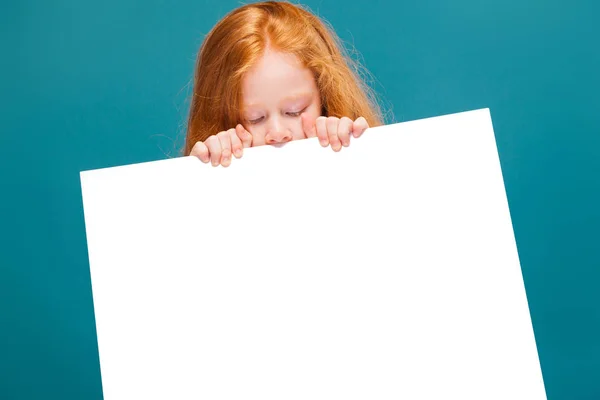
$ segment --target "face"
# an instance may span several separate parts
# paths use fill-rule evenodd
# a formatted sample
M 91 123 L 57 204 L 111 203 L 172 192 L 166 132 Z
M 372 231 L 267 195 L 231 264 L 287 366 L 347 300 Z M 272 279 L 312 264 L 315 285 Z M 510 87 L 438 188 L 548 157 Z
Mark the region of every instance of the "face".
M 246 74 L 242 83 L 244 126 L 253 136 L 253 146 L 258 146 L 266 144 L 281 145 L 289 141 L 307 138 L 303 130 L 300 114 L 305 113 L 314 119 L 321 115 L 321 106 L 320 95 L 311 71 L 304 67 L 294 55 L 267 49 L 260 61 Z

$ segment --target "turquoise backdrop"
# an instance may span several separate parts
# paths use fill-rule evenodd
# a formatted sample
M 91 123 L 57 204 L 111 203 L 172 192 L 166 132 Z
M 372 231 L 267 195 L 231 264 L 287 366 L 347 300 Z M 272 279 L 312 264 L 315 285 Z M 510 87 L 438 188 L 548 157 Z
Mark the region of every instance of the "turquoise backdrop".
M 108 0 L 101 2 L 66 0 L 12 0 L 0 4 L 0 165 L 1 169 L 0 232 L 0 399 L 98 400 L 102 394 L 78 171 L 161 159 L 175 154 L 182 141 L 193 61 L 204 34 L 227 12 L 242 3 L 237 1 Z M 486 107 L 491 109 L 547 391 L 549 400 L 600 400 L 600 2 L 578 0 L 490 0 L 348 1 L 308 0 L 304 3 L 331 23 L 342 38 L 360 51 L 366 66 L 377 80 L 374 87 L 393 111 L 392 121 L 403 121 Z

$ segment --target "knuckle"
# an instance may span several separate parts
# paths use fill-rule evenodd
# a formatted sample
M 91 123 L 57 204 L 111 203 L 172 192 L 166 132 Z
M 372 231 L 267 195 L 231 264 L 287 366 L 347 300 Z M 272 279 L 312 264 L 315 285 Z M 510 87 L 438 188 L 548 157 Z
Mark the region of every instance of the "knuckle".
M 203 150 L 203 149 L 205 146 L 203 142 L 198 141 L 195 144 L 192 148 L 190 154 L 193 154 L 191 155 L 198 153 Z
M 196 144 L 192 149 L 189 156 L 193 156 L 199 158 L 201 161 L 206 162 L 209 155 L 209 151 L 203 143 L 199 142 L 201 144 Z

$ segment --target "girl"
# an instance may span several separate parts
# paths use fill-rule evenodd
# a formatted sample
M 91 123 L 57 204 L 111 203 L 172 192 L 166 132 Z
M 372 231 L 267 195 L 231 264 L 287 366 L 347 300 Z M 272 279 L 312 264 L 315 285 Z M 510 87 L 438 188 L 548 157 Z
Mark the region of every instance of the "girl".
M 359 77 L 357 66 L 345 53 L 337 36 L 318 18 L 301 7 L 285 2 L 266 1 L 242 6 L 226 15 L 207 35 L 197 58 L 184 154 L 196 156 L 203 162 L 228 167 L 233 157 L 241 158 L 244 148 L 266 144 L 281 145 L 293 140 L 317 137 L 323 147 L 331 146 L 335 152 L 349 145 L 351 137 L 358 138 L 368 127 L 382 125 L 382 115 L 372 92 Z

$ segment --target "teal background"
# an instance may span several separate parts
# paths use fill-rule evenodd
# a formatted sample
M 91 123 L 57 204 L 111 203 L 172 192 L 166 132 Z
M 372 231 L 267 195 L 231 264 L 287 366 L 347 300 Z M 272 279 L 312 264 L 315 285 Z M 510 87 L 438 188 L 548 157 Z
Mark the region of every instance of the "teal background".
M 241 2 L 136 0 L 78 1 L 12 0 L 0 5 L 0 162 L 1 172 L 0 229 L 0 399 L 102 399 L 102 393 L 78 171 L 162 159 L 172 154 L 181 145 L 194 58 L 203 37 L 217 20 Z M 491 109 L 547 391 L 549 400 L 600 399 L 600 99 L 600 3 L 591 1 L 515 0 L 326 1 L 305 1 L 312 10 L 329 20 L 341 37 L 360 51 L 366 66 L 377 80 L 374 86 L 394 113 L 391 121 L 397 122 L 486 107 Z

